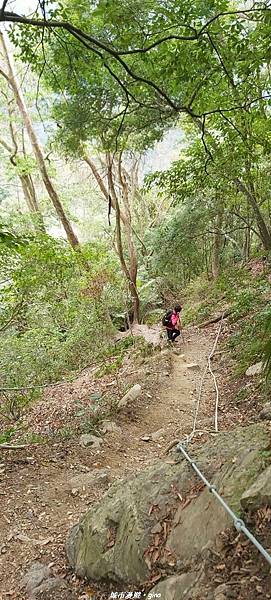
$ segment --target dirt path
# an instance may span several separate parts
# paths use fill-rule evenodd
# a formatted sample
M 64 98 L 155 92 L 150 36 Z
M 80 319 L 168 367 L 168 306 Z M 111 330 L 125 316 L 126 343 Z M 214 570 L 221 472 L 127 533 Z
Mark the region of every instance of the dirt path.
M 165 450 L 174 438 L 181 439 L 191 431 L 197 392 L 207 356 L 211 349 L 216 330 L 214 328 L 207 338 L 206 333 L 193 330 L 186 332 L 187 344 L 179 344 L 181 354 L 162 352 L 156 365 L 155 357 L 151 364 L 152 385 L 144 387 L 144 392 L 131 409 L 119 414 L 116 420 L 123 433 L 106 434 L 101 451 L 94 451 L 89 448 L 82 448 L 76 440 L 41 446 L 33 446 L 21 451 L 1 453 L 0 484 L 1 513 L 0 518 L 0 600 L 11 599 L 21 600 L 25 597 L 19 586 L 21 579 L 35 559 L 51 565 L 54 572 L 71 580 L 78 592 L 78 600 L 88 589 L 71 574 L 66 563 L 64 546 L 68 531 L 91 504 L 99 499 L 105 490 L 104 486 L 73 488 L 72 479 L 76 476 L 83 478 L 94 469 L 107 469 L 111 481 L 139 471 L 159 457 L 165 457 Z M 213 428 L 214 395 L 212 382 L 207 381 L 198 424 L 198 429 Z M 192 370 L 186 366 L 195 362 L 199 366 Z M 151 434 L 156 434 L 153 441 Z

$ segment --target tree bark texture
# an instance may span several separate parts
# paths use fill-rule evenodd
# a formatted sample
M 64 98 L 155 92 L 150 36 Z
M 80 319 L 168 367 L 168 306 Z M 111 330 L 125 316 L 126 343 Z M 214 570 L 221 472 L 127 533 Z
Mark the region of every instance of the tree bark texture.
M 0 39 L 8 71 L 8 82 L 13 92 L 16 103 L 20 112 L 29 138 L 31 143 L 32 147 L 45 187 L 66 233 L 69 242 L 74 249 L 79 245 L 78 239 L 67 217 L 63 208 L 57 192 L 52 182 L 48 173 L 45 160 L 29 114 L 27 108 L 22 92 L 18 83 L 17 82 L 15 74 L 6 44 L 2 33 L 0 33 Z
M 124 210 L 121 209 L 119 200 L 116 191 L 114 182 L 112 157 L 107 152 L 106 160 L 108 188 L 105 184 L 94 162 L 86 153 L 83 158 L 86 163 L 90 168 L 93 175 L 101 191 L 103 196 L 108 203 L 110 202 L 112 207 L 115 212 L 116 220 L 116 248 L 119 258 L 122 270 L 128 282 L 130 292 L 133 304 L 134 322 L 138 324 L 139 318 L 139 313 L 140 303 L 136 285 L 137 271 L 137 257 L 135 245 L 133 239 L 132 221 L 129 203 L 129 193 L 127 184 L 120 172 L 120 165 L 118 168 L 119 182 L 122 189 Z M 127 263 L 124 254 L 122 236 L 122 230 L 124 230 L 127 243 L 129 258 L 129 266 Z
M 238 190 L 244 194 L 255 215 L 260 237 L 264 248 L 267 252 L 271 250 L 271 233 L 265 221 L 260 209 L 253 189 L 249 189 L 247 185 L 238 178 L 236 178 L 236 183 Z

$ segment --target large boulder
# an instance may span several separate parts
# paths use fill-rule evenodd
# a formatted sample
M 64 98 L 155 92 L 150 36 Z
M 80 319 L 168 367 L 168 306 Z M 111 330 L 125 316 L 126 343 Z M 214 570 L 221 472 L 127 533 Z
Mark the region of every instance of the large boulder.
M 67 544 L 68 559 L 78 575 L 96 580 L 112 580 L 124 583 L 140 584 L 146 581 L 157 561 L 166 569 L 169 564 L 184 564 L 185 560 L 200 554 L 206 545 L 214 544 L 216 538 L 230 523 L 227 515 L 212 494 L 204 488 L 186 461 L 179 452 L 176 456 L 176 461 L 160 462 L 133 478 L 113 484 L 98 505 L 92 507 L 70 533 Z M 268 434 L 263 425 L 255 425 L 228 433 L 223 433 L 199 449 L 190 451 L 196 463 L 234 510 L 240 511 L 240 500 L 243 494 L 252 484 L 263 469 L 262 458 L 262 451 L 268 447 Z
M 89 510 L 78 525 L 73 528 L 67 541 L 67 551 L 68 559 L 78 575 L 96 580 L 107 579 L 138 584 L 146 579 L 149 572 L 147 564 L 144 558 L 144 553 L 150 543 L 152 535 L 151 530 L 157 523 L 158 518 L 162 520 L 167 516 L 169 508 L 175 501 L 171 485 L 183 485 L 189 480 L 189 470 L 187 465 L 170 465 L 158 462 L 154 467 L 130 480 L 114 483 L 99 504 Z
M 214 495 L 205 487 L 199 495 L 183 510 L 181 505 L 176 513 L 171 534 L 168 539 L 168 547 L 181 559 L 191 558 L 202 551 L 205 546 L 216 540 L 218 533 L 226 529 L 231 523 L 231 519 Z M 227 461 L 212 477 L 212 483 L 227 502 L 232 509 L 239 513 L 242 493 L 248 487 L 262 467 L 262 459 L 256 444 L 250 446 L 233 455 L 232 459 Z M 202 471 L 207 471 L 205 466 Z
M 263 407 L 259 414 L 260 419 L 265 420 L 271 420 L 271 402 L 267 402 Z
M 244 492 L 241 499 L 241 504 L 244 509 L 252 510 L 256 510 L 260 507 L 266 505 L 271 506 L 271 466 L 263 471 L 249 489 Z
M 184 574 L 172 576 L 167 578 L 160 583 L 155 586 L 147 596 L 146 600 L 154 600 L 157 598 L 167 600 L 184 600 L 187 596 L 191 589 L 195 589 L 195 584 L 197 584 L 199 578 L 198 573 L 194 572 L 182 573 Z

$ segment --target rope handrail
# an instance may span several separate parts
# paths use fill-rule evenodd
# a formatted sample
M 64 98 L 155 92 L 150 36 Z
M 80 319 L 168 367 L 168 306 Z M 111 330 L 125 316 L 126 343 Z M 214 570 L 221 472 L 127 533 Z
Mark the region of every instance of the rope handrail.
M 212 349 L 207 358 L 207 363 L 201 379 L 198 393 L 198 397 L 196 403 L 194 416 L 193 423 L 193 427 L 191 433 L 187 437 L 186 443 L 190 443 L 195 435 L 197 428 L 196 426 L 197 422 L 200 404 L 205 379 L 208 369 L 214 381 L 216 394 L 215 413 L 214 419 L 215 427 L 215 432 L 218 433 L 218 407 L 219 395 L 217 383 L 211 365 L 211 361 L 214 355 L 218 342 L 221 333 L 225 312 L 224 310 L 221 316 L 220 322 L 215 340 Z
M 193 469 L 197 474 L 209 490 L 215 497 L 220 503 L 232 519 L 235 527 L 238 532 L 243 532 L 246 536 L 254 545 L 271 566 L 271 555 L 267 551 L 249 530 L 246 526 L 243 520 L 237 517 L 237 516 L 217 491 L 214 485 L 209 482 L 201 472 L 194 461 L 191 458 L 183 447 L 181 443 L 179 443 L 176 449 L 182 453 Z

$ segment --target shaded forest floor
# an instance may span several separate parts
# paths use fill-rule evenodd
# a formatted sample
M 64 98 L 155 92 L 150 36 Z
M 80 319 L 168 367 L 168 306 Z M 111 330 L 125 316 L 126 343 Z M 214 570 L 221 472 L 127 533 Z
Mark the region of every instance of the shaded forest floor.
M 76 578 L 67 564 L 65 553 L 65 542 L 69 531 L 89 506 L 98 501 L 110 483 L 142 470 L 159 458 L 171 460 L 165 453 L 172 440 L 184 438 L 192 429 L 195 406 L 202 375 L 217 332 L 217 324 L 203 330 L 191 328 L 185 331 L 185 343 L 180 340 L 176 346 L 178 352 L 166 349 L 136 360 L 131 352 L 117 373 L 104 373 L 100 378 L 96 368 L 85 369 L 73 383 L 50 388 L 39 402 L 28 411 L 23 419 L 22 430 L 31 431 L 32 440 L 39 436 L 39 443 L 33 443 L 30 437 L 26 449 L 1 451 L 0 480 L 1 514 L 0 519 L 1 536 L 0 540 L 0 598 L 22 600 L 26 597 L 20 586 L 24 574 L 35 560 L 51 565 L 53 573 L 68 580 L 76 591 L 78 599 L 91 598 L 92 587 Z M 232 379 L 230 361 L 226 353 L 217 353 L 212 363 L 220 392 L 219 415 L 219 429 L 233 428 L 239 423 L 247 424 L 255 421 L 257 412 L 257 398 L 248 405 L 235 403 L 237 383 Z M 99 430 L 99 420 L 90 428 L 88 421 L 88 408 L 95 398 L 107 397 L 103 417 L 114 421 L 120 429 L 103 435 L 99 449 L 80 446 L 81 421 L 94 434 Z M 197 426 L 200 433 L 195 436 L 191 444 L 203 443 L 209 435 L 204 430 L 214 430 L 215 393 L 212 379 L 208 375 L 204 387 Z M 133 404 L 120 412 L 115 411 L 115 401 L 134 383 L 142 384 L 142 394 Z M 94 485 L 88 485 L 87 478 L 93 469 L 104 470 L 106 478 Z M 99 591 L 97 598 L 110 598 Z M 227 336 L 227 325 L 221 337 Z M 187 367 L 194 362 L 195 368 Z

